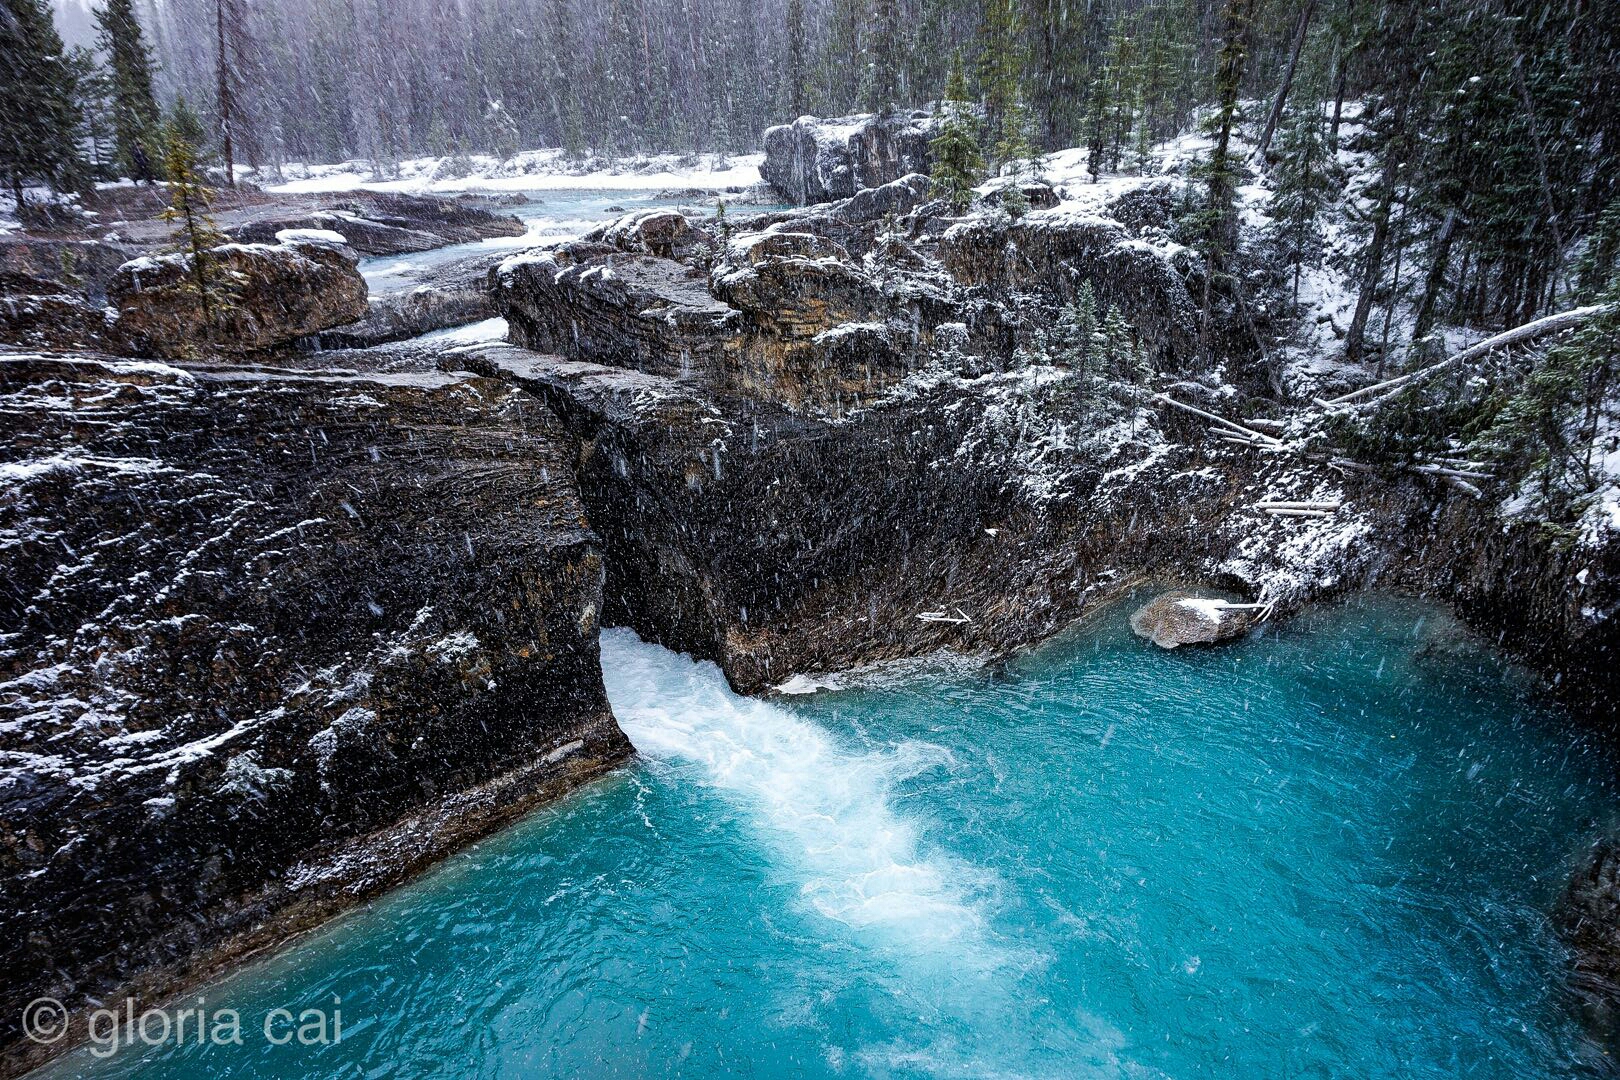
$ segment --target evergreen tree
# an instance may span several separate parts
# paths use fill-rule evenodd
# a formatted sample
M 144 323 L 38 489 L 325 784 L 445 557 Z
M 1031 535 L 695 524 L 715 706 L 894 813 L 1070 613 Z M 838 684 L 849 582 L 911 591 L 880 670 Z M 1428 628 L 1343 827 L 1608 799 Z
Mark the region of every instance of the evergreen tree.
M 1620 277 L 1614 278 L 1599 301 L 1607 306 L 1567 339 L 1549 349 L 1536 363 L 1498 415 L 1484 442 L 1514 475 L 1533 474 L 1549 517 L 1569 519 L 1580 513 L 1582 500 L 1596 492 L 1601 479 L 1601 455 L 1607 451 L 1598 438 L 1609 394 L 1620 374 Z
M 1254 0 L 1226 0 L 1224 15 L 1224 39 L 1218 62 L 1216 78 L 1216 109 L 1209 123 L 1214 142 L 1209 157 L 1197 171 L 1206 184 L 1205 206 L 1193 221 L 1198 247 L 1206 262 L 1202 295 L 1202 329 L 1207 341 L 1214 287 L 1218 278 L 1224 276 L 1229 255 L 1236 249 L 1238 234 L 1235 197 L 1240 165 L 1231 151 L 1231 139 L 1238 122 L 1238 102 L 1246 59 Z
M 582 110 L 576 78 L 573 74 L 575 61 L 574 53 L 575 43 L 574 21 L 568 0 L 552 0 L 550 5 L 551 21 L 551 94 L 558 139 L 568 157 L 577 158 L 583 154 L 585 147 Z
M 1117 305 L 1110 304 L 1100 329 L 1099 368 L 1110 377 L 1133 381 L 1137 374 L 1137 359 L 1135 353 L 1135 330 L 1124 317 Z
M 1129 145 L 1131 132 L 1135 126 L 1139 103 L 1141 73 L 1139 69 L 1135 41 L 1127 25 L 1122 23 L 1115 28 L 1105 69 L 1106 76 L 1110 81 L 1109 106 L 1103 118 L 1105 154 L 1110 168 L 1118 172 L 1124 165 L 1124 150 Z
M 1086 116 L 1087 170 L 1095 184 L 1106 166 L 1108 142 L 1114 105 L 1111 95 L 1113 81 L 1109 72 L 1103 68 L 1094 78 L 1089 89 L 1089 105 Z
M 194 146 L 174 127 L 166 132 L 164 147 L 164 170 L 168 178 L 169 205 L 160 215 L 162 220 L 176 226 L 171 248 L 185 257 L 187 269 L 182 290 L 201 309 L 211 339 L 233 302 L 231 284 L 226 271 L 215 263 L 213 249 L 228 242 L 211 215 L 212 191 L 206 186 L 202 166 Z
M 1049 364 L 1071 368 L 1083 375 L 1087 371 L 1088 360 L 1096 350 L 1099 326 L 1097 304 L 1094 290 L 1089 280 L 1082 283 L 1073 299 L 1064 304 L 1051 326 L 1037 331 L 1034 336 L 1033 347 L 1025 351 L 1025 362 Z
M 871 112 L 884 113 L 890 112 L 900 99 L 899 13 L 897 0 L 873 0 L 871 8 L 868 55 L 871 74 L 871 96 L 868 105 Z
M 95 16 L 99 28 L 98 45 L 107 59 L 110 81 L 111 114 L 116 146 L 116 165 L 126 176 L 150 182 L 150 155 L 157 150 L 153 142 L 159 120 L 159 112 L 153 90 L 151 61 L 140 24 L 136 17 L 133 0 L 107 0 Z
M 207 146 L 208 134 L 206 126 L 199 115 L 192 109 L 184 96 L 178 96 L 171 107 L 167 121 L 160 133 L 162 137 L 161 148 L 166 159 L 171 141 L 176 135 L 190 149 L 193 159 L 200 161 L 208 160 Z
M 1620 198 L 1616 198 L 1598 217 L 1586 247 L 1577 265 L 1577 277 L 1580 290 L 1587 295 L 1595 294 L 1605 282 L 1612 281 L 1620 270 Z
M 1075 296 L 1060 313 L 1055 330 L 1056 355 L 1062 358 L 1060 362 L 1085 374 L 1098 347 L 1100 326 L 1098 315 L 1098 304 L 1092 282 L 1088 280 L 1080 284 Z
M 1029 73 L 1025 83 L 1025 98 L 1034 105 L 1036 116 L 1035 141 L 1040 148 L 1051 151 L 1072 145 L 1081 135 L 1084 116 L 1081 108 L 1090 79 L 1090 41 L 1100 23 L 1101 4 L 1079 4 L 1066 0 L 1025 0 L 1027 33 L 1030 44 Z
M 112 83 L 110 76 L 97 62 L 90 51 L 81 47 L 68 50 L 68 60 L 74 71 L 83 123 L 79 138 L 87 153 L 90 170 L 96 179 L 113 179 L 117 177 L 115 135 L 112 119 L 113 114 Z
M 983 170 L 983 162 L 966 98 L 968 93 L 959 54 L 953 60 L 942 104 L 944 115 L 938 133 L 930 143 L 932 159 L 932 191 L 934 196 L 946 199 L 958 213 L 968 206 Z
M 994 148 L 995 159 L 999 166 L 1014 165 L 1014 175 L 1021 177 L 1036 154 L 1033 116 L 1025 102 L 1021 89 L 1015 88 L 1013 96 L 1008 104 L 1000 136 Z
M 1340 187 L 1333 160 L 1329 156 L 1319 105 L 1313 100 L 1291 107 L 1277 147 L 1277 159 L 1273 172 L 1277 184 L 1271 206 L 1273 221 L 1271 240 L 1280 263 L 1292 269 L 1292 300 L 1297 306 L 1302 268 L 1320 261 L 1324 238 L 1319 222 L 1323 211 L 1330 205 Z
M 803 115 L 806 107 L 806 75 L 804 63 L 807 47 L 804 0 L 787 0 L 786 11 L 786 61 L 784 68 L 786 83 L 785 95 L 790 119 Z
M 977 71 L 981 102 L 984 112 L 986 148 L 1000 161 L 995 148 L 1010 139 L 1021 138 L 1008 129 L 1016 122 L 1012 114 L 1024 67 L 1023 28 L 1017 0 L 984 0 Z
M 76 72 L 65 52 L 46 0 L 0 0 L 0 56 L 5 57 L 6 77 L 0 81 L 0 171 L 12 193 L 20 216 L 25 213 L 24 185 L 37 183 L 63 190 L 83 173 L 78 148 L 78 134 L 81 123 Z

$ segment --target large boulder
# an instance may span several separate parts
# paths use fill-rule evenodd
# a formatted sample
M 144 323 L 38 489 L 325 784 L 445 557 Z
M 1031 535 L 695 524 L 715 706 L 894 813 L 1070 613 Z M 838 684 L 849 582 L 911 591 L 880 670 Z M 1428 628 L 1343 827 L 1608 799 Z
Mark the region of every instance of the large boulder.
M 1172 649 L 1183 645 L 1216 643 L 1240 636 L 1255 624 L 1264 610 L 1254 605 L 1235 604 L 1220 598 L 1205 597 L 1186 592 L 1172 591 L 1154 598 L 1131 615 L 1130 624 L 1136 634 L 1163 648 Z
M 927 173 L 930 167 L 929 142 L 934 133 L 934 120 L 927 112 L 889 115 L 863 114 L 832 118 L 802 117 L 789 124 L 770 127 L 764 134 L 765 157 L 760 169 L 762 177 L 786 200 L 800 206 L 848 198 L 865 188 L 877 188 L 912 173 Z
M 6 546 L 7 587 L 0 595 L 0 905 L 0 1046 L 19 1045 L 22 1004 L 44 994 L 66 1002 L 166 994 L 185 974 L 267 945 L 369 896 L 546 798 L 622 760 L 630 751 L 605 698 L 596 646 L 605 566 L 572 478 L 574 451 L 536 400 L 505 383 L 435 373 L 383 376 L 233 368 L 184 370 L 159 363 L 0 353 L 0 534 Z
M 735 349 L 741 313 L 710 293 L 706 274 L 687 264 L 647 254 L 596 255 L 575 261 L 567 252 L 514 255 L 491 272 L 491 286 L 500 313 L 508 319 L 512 340 L 534 350 L 560 353 L 577 358 L 608 360 L 621 366 L 666 374 L 721 379 L 728 345 Z
M 333 233 L 288 231 L 277 244 L 228 244 L 210 250 L 208 256 L 215 279 L 223 284 L 224 304 L 217 294 L 206 303 L 191 284 L 192 262 L 190 255 L 147 256 L 123 264 L 109 285 L 109 296 L 119 310 L 118 331 L 141 354 L 178 359 L 213 352 L 236 354 L 260 352 L 305 336 L 353 322 L 367 315 L 367 285 L 357 269 L 358 256 Z
M 476 196 L 451 197 L 384 192 L 358 191 L 323 197 L 324 205 L 303 213 L 271 213 L 231 228 L 231 238 L 241 243 L 271 243 L 284 230 L 330 230 L 343 236 L 350 247 L 365 255 L 377 256 L 409 253 L 497 237 L 523 235 L 526 227 L 516 216 L 500 212 L 494 201 Z

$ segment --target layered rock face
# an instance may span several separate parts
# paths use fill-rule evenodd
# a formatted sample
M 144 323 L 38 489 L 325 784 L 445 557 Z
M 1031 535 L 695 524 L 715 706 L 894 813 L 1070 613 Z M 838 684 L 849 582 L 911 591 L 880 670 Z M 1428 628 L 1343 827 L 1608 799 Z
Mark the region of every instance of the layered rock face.
M 738 220 L 723 236 L 693 223 L 622 221 L 569 246 L 509 260 L 492 275 L 492 288 L 519 345 L 461 349 L 445 361 L 514 381 L 548 400 L 584 443 L 578 465 L 587 511 L 608 552 L 607 618 L 674 647 L 717 660 L 738 690 L 759 691 L 795 675 L 946 648 L 996 654 L 1037 641 L 1144 569 L 1202 575 L 1235 553 L 1245 526 L 1190 528 L 1191 521 L 1225 519 L 1234 482 L 1252 482 L 1246 461 L 1193 462 L 1194 452 L 1167 443 L 1143 391 L 1052 365 L 1014 363 L 1013 342 L 1049 321 L 1053 302 L 1087 279 L 1144 327 L 1143 341 L 1170 372 L 1196 365 L 1186 319 L 1192 301 L 1169 262 L 1095 222 L 997 220 L 963 236 L 926 201 L 926 178 L 912 176 L 824 208 Z M 1040 275 L 979 253 L 1021 243 L 1051 252 Z M 1261 588 L 1269 562 L 1222 571 L 1242 587 Z
M 1202 420 L 1155 405 L 1139 372 L 1075 369 L 1020 352 L 1086 284 L 1104 309 L 1117 306 L 1151 382 L 1216 412 L 1228 409 L 1203 379 L 1196 306 L 1197 268 L 1177 262 L 1175 245 L 1152 243 L 1159 198 L 1129 206 L 1132 227 L 1065 209 L 953 219 L 926 198 L 926 179 L 916 176 L 822 207 L 734 220 L 723 233 L 710 224 L 628 218 L 570 245 L 509 260 L 492 275 L 492 288 L 520 349 L 466 349 L 454 362 L 517 381 L 549 400 L 584 444 L 579 467 L 588 512 L 608 550 L 610 620 L 719 663 L 739 690 L 760 690 L 790 676 L 947 647 L 995 655 L 1041 639 L 1098 597 L 1145 574 L 1228 589 L 1281 608 L 1382 580 L 1414 592 L 1461 596 L 1465 613 L 1498 630 L 1485 605 L 1471 612 L 1468 596 L 1525 593 L 1523 639 L 1549 634 L 1549 656 L 1597 655 L 1612 642 L 1611 620 L 1581 618 L 1611 601 L 1592 591 L 1614 577 L 1605 568 L 1578 599 L 1556 584 L 1575 570 L 1537 548 L 1520 570 L 1481 535 L 1480 509 L 1433 478 L 1346 473 L 1320 457 L 1267 454 L 1210 440 Z M 1189 642 L 1246 629 L 1259 608 L 1182 627 Z M 1257 508 L 1280 498 L 1340 507 L 1318 518 L 1276 517 Z
M 1031 214 L 1015 221 L 1002 217 L 982 217 L 953 225 L 939 238 L 939 257 L 951 274 L 962 283 L 984 286 L 994 297 L 1021 290 L 1038 290 L 1060 303 L 1073 299 L 1082 281 L 1091 283 L 1100 306 L 1117 305 L 1129 318 L 1156 359 L 1166 362 L 1198 355 L 1198 308 L 1188 287 L 1189 277 L 1154 246 L 1133 239 L 1121 224 L 1101 218 L 1068 215 L 1060 210 L 1049 214 Z
M 764 135 L 765 158 L 760 168 L 762 178 L 786 200 L 801 206 L 851 197 L 862 189 L 877 188 L 910 173 L 928 173 L 930 161 L 928 144 L 934 133 L 932 117 L 923 112 L 885 116 L 863 114 L 832 118 L 800 117 L 792 123 L 768 128 Z
M 9 574 L 0 605 L 0 870 L 7 884 L 0 902 L 0 1042 L 14 1043 L 22 1004 L 44 993 L 74 1004 L 116 991 L 153 994 L 352 904 L 629 753 L 603 692 L 596 645 L 605 567 L 570 474 L 573 454 L 538 401 L 510 385 L 450 374 L 339 375 L 206 368 L 0 352 L 0 523 Z
M 530 349 L 690 380 L 713 392 L 784 404 L 800 412 L 840 412 L 898 383 L 944 348 L 960 348 L 993 366 L 1006 362 L 1024 315 L 1035 322 L 1083 281 L 1094 280 L 1099 294 L 1135 320 L 1156 361 L 1184 364 L 1197 352 L 1193 302 L 1177 272 L 1163 256 L 1094 220 L 1000 220 L 984 227 L 952 226 L 909 242 L 904 234 L 926 233 L 939 218 L 926 199 L 926 178 L 912 175 L 823 208 L 744 219 L 720 234 L 712 223 L 701 227 L 675 214 L 634 215 L 552 250 L 513 257 L 491 272 L 490 286 L 515 342 Z M 1044 259 L 1045 274 L 1027 270 L 1015 253 L 1020 242 Z
M 333 234 L 284 232 L 285 242 L 274 244 L 231 244 L 209 251 L 212 272 L 230 293 L 224 305 L 217 298 L 206 302 L 192 283 L 189 255 L 148 256 L 123 264 L 109 285 L 109 295 L 118 308 L 118 334 L 137 354 L 182 359 L 209 348 L 236 354 L 257 352 L 356 320 L 367 314 L 367 285 L 357 269 L 357 256 Z
M 0 342 L 43 348 L 94 348 L 104 344 L 112 333 L 112 317 L 106 308 L 106 287 L 120 265 L 139 252 L 122 245 L 91 240 L 77 241 L 10 238 L 0 242 Z
M 608 553 L 606 620 L 697 656 L 715 659 L 739 691 L 759 692 L 802 672 L 833 671 L 877 660 L 921 655 L 940 648 L 997 655 L 1048 636 L 1096 599 L 1127 583 L 1142 565 L 1173 573 L 1229 551 L 1233 534 L 1214 529 L 1192 533 L 1163 527 L 1192 514 L 1215 515 L 1226 493 L 1226 469 L 1191 470 L 1187 453 L 1168 454 L 1158 460 L 1154 483 L 1125 488 L 1104 474 L 1143 458 L 1150 448 L 1117 430 L 1101 441 L 1065 443 L 1058 431 L 1071 405 L 1069 376 L 1051 369 L 973 377 L 920 375 L 896 394 L 842 419 L 804 416 L 779 403 L 708 392 L 691 380 L 532 353 L 509 345 L 461 349 L 446 361 L 513 381 L 550 401 L 584 443 L 577 463 L 587 512 Z

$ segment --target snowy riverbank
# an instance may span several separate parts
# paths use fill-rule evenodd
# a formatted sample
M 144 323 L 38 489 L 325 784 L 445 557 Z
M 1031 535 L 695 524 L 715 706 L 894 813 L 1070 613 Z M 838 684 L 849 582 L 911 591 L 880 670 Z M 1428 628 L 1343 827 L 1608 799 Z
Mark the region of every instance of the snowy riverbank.
M 363 188 L 382 191 L 425 192 L 569 190 L 632 190 L 654 188 L 746 188 L 761 182 L 759 167 L 764 155 L 679 155 L 671 153 L 616 159 L 597 158 L 569 159 L 560 148 L 520 152 L 504 161 L 488 155 L 413 158 L 399 162 L 393 170 L 379 173 L 370 161 L 356 160 L 327 165 L 296 163 L 282 166 L 280 180 L 266 173 L 262 182 L 267 191 L 298 194 Z

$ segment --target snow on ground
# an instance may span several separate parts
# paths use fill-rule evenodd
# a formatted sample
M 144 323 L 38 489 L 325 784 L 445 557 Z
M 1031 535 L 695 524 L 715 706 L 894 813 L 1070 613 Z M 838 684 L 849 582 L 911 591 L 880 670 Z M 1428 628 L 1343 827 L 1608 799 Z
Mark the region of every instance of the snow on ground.
M 311 193 L 362 188 L 381 191 L 428 192 L 559 190 L 630 190 L 654 188 L 741 188 L 759 184 L 763 154 L 686 156 L 661 154 L 636 158 L 571 160 L 558 148 L 522 152 L 504 161 L 490 156 L 416 158 L 399 162 L 395 176 L 379 176 L 370 162 L 356 160 L 333 165 L 293 164 L 282 167 L 280 181 L 267 174 L 263 179 L 266 190 L 284 193 Z
M 459 345 L 492 342 L 505 342 L 508 331 L 507 320 L 503 317 L 494 317 L 485 320 L 461 326 L 428 333 L 415 339 L 420 342 Z

